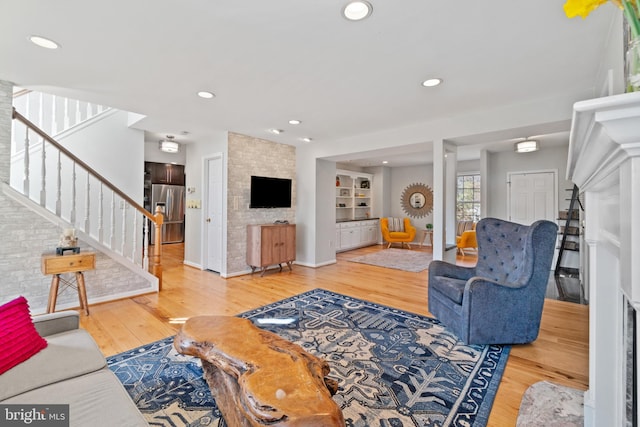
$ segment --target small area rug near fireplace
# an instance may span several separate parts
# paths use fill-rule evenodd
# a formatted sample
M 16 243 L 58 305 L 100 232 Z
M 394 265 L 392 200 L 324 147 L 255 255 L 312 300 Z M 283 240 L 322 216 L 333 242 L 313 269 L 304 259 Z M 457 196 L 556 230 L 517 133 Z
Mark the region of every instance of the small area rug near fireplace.
M 406 249 L 389 248 L 369 254 L 349 259 L 352 262 L 360 263 L 401 270 L 413 272 L 420 272 L 427 269 L 432 260 L 432 254 L 421 251 L 414 251 Z
M 380 426 L 485 426 L 510 350 L 508 346 L 468 346 L 461 343 L 436 320 L 323 290 L 316 289 L 239 315 L 250 319 L 256 324 L 300 345 L 309 352 L 327 360 L 331 367 L 330 377 L 338 381 L 340 389 L 334 398 L 341 407 L 348 427 Z M 164 339 L 108 358 L 108 365 L 121 381 L 142 413 L 152 425 L 226 426 L 203 378 L 199 359 L 178 354 L 172 346 L 173 337 Z M 277 324 L 265 322 L 265 319 L 278 319 Z

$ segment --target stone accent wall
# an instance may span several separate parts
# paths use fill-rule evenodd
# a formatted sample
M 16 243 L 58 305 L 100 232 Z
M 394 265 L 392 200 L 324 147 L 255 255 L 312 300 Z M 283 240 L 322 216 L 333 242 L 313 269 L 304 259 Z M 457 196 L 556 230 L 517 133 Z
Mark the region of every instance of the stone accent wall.
M 295 223 L 296 185 L 296 156 L 295 147 L 230 132 L 228 138 L 228 181 L 227 204 L 228 208 L 227 217 L 227 274 L 232 275 L 248 271 L 249 267 L 246 263 L 246 225 L 251 224 L 259 224 L 272 223 L 277 220 L 286 220 L 291 223 Z M 251 175 L 292 179 L 292 208 L 260 209 L 249 209 L 250 197 L 250 179 Z
M 0 188 L 0 272 L 0 304 L 21 295 L 28 300 L 33 313 L 43 313 L 46 309 L 51 278 L 43 275 L 41 271 L 41 254 L 53 252 L 58 243 L 62 228 L 24 206 L 5 194 Z M 151 291 L 151 284 L 141 277 L 104 254 L 96 250 L 96 270 L 84 272 L 89 302 L 109 300 L 121 295 Z M 0 81 L 0 185 L 8 185 L 10 169 L 12 93 L 14 87 L 11 83 Z M 77 293 L 73 288 L 59 293 L 56 309 L 79 306 Z M 84 242 L 80 242 L 81 251 L 95 250 Z

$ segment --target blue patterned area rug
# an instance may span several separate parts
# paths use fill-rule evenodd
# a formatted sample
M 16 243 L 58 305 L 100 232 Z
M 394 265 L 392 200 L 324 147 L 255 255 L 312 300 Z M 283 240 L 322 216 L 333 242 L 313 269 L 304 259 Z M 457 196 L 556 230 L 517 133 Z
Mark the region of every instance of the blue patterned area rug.
M 436 320 L 323 290 L 317 289 L 239 315 L 251 319 L 255 324 L 300 345 L 307 351 L 328 361 L 331 367 L 330 377 L 338 381 L 340 391 L 333 397 L 341 407 L 348 427 L 469 426 L 485 426 L 510 350 L 508 346 L 468 346 L 461 343 Z M 116 374 L 151 425 L 184 426 L 226 426 L 203 378 L 199 359 L 178 354 L 172 346 L 173 336 L 108 358 L 108 366 Z

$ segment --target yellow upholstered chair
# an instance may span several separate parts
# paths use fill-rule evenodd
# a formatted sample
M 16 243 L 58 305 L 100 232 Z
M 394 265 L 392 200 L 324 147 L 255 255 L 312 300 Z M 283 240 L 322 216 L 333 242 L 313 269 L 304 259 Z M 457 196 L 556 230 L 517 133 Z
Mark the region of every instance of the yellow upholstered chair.
M 410 244 L 414 239 L 416 234 L 416 229 L 412 226 L 409 218 L 404 218 L 402 222 L 403 226 L 403 231 L 395 231 L 393 224 L 390 231 L 389 218 L 382 218 L 380 221 L 381 231 L 384 240 L 388 242 L 387 248 L 391 247 L 392 243 L 401 243 L 402 247 L 404 247 L 405 242 L 410 250 L 411 249 Z
M 475 227 L 476 223 L 472 221 L 459 221 L 458 226 L 456 240 L 457 247 L 459 252 L 464 256 L 465 254 L 464 249 L 472 249 L 477 250 L 478 245 L 477 244 Z

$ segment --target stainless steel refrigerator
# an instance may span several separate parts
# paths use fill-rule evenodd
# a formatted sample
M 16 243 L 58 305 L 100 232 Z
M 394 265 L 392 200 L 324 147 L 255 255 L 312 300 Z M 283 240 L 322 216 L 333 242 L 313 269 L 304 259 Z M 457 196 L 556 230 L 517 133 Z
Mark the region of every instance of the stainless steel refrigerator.
M 152 186 L 151 203 L 152 213 L 155 213 L 157 205 L 161 207 L 164 217 L 164 222 L 162 226 L 162 243 L 175 243 L 184 241 L 184 220 L 185 198 L 185 186 L 154 184 Z M 151 229 L 151 243 L 155 242 L 155 228 Z

